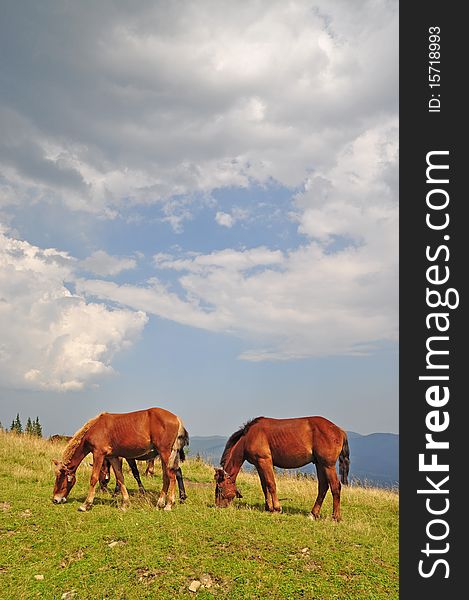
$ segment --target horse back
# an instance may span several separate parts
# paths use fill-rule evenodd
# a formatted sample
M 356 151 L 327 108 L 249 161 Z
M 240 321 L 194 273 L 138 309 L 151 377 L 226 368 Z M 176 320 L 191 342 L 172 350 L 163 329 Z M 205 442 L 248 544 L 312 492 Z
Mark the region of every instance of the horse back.
M 283 468 L 297 468 L 311 462 L 321 462 L 325 464 L 335 464 L 342 448 L 345 437 L 345 432 L 330 421 L 322 417 L 302 417 L 298 418 L 284 419 L 262 418 L 256 421 L 246 434 L 245 447 L 246 459 L 255 464 L 259 458 L 271 458 L 274 465 Z
M 171 448 L 178 433 L 181 421 L 176 415 L 164 409 L 157 408 L 143 410 L 126 413 L 102 413 L 97 421 L 89 431 L 86 440 L 90 448 L 101 450 L 107 455 L 134 458 L 146 455 L 154 450 L 163 451 Z

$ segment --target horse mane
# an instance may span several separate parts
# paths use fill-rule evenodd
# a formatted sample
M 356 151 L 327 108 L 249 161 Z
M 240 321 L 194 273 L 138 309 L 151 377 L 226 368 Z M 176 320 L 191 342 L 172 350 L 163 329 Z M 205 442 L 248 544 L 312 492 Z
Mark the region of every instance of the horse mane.
M 73 456 L 75 451 L 80 444 L 84 436 L 89 430 L 104 413 L 104 412 L 92 418 L 85 423 L 72 437 L 68 443 L 64 451 L 62 458 L 62 463 L 66 464 L 70 461 Z
M 222 456 L 220 460 L 220 465 L 224 468 L 226 462 L 228 458 L 228 454 L 232 447 L 237 443 L 240 438 L 246 434 L 253 425 L 257 423 L 261 419 L 265 417 L 259 416 L 248 421 L 238 430 L 231 435 L 227 441 Z

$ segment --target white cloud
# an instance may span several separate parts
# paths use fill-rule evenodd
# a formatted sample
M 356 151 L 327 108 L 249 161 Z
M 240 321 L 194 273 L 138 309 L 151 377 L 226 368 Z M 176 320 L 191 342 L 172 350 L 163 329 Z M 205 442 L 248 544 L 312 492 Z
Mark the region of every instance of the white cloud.
M 225 227 L 230 228 L 234 225 L 235 220 L 231 214 L 220 211 L 218 211 L 215 216 L 215 219 L 218 224 Z
M 141 287 L 96 281 L 80 281 L 77 285 L 81 292 L 147 312 L 188 325 L 239 336 L 251 347 L 241 355 L 248 360 L 284 359 L 369 352 L 380 342 L 397 340 L 397 197 L 396 176 L 398 163 L 396 122 L 390 121 L 359 136 L 346 148 L 332 167 L 312 175 L 304 190 L 296 196 L 297 220 L 306 240 L 303 246 L 287 252 L 260 247 L 241 250 L 227 249 L 208 254 L 188 253 L 178 256 L 159 254 L 153 258 L 158 270 L 170 269 L 180 273 L 178 281 L 183 292 L 178 294 L 155 279 Z
M 299 186 L 312 169 L 330 169 L 337 154 L 356 136 L 397 112 L 397 3 L 384 0 L 351 3 L 319 0 L 313 7 L 307 0 L 287 2 L 266 0 L 242 5 L 230 1 L 141 5 L 130 2 L 114 3 L 104 1 L 90 10 L 71 2 L 59 12 L 53 6 L 12 4 L 0 35 L 7 60 L 3 71 L 4 93 L 0 108 L 3 127 L 0 148 L 0 162 L 4 176 L 0 201 L 7 204 L 20 197 L 36 202 L 62 203 L 72 210 L 84 210 L 113 219 L 123 207 L 133 203 L 168 203 L 173 196 L 188 196 L 193 203 L 199 193 L 210 193 L 213 189 L 275 180 L 287 186 Z M 167 208 L 165 219 L 178 231 L 191 212 L 187 206 L 182 214 Z
M 29 279 L 18 276 L 18 256 L 7 251 L 8 310 L 3 322 L 24 324 L 0 351 L 7 365 L 13 365 L 11 350 L 26 333 L 32 350 L 13 372 L 15 381 L 51 379 L 50 386 L 73 385 L 74 351 L 85 358 L 78 386 L 93 380 L 93 372 L 107 372 L 113 353 L 133 339 L 144 324 L 144 314 L 113 310 L 88 301 L 92 296 L 188 325 L 239 336 L 249 346 L 242 356 L 250 361 L 364 352 L 380 341 L 397 339 L 397 2 L 382 0 L 341 1 L 263 0 L 255 3 L 211 2 L 139 5 L 124 1 L 117 6 L 104 0 L 89 11 L 72 2 L 61 11 L 13 3 L 0 38 L 9 59 L 2 74 L 6 93 L 0 103 L 0 117 L 5 125 L 0 142 L 0 207 L 45 202 L 111 219 L 134 204 L 161 204 L 161 217 L 178 233 L 194 215 L 194 202 L 207 206 L 213 189 L 279 184 L 296 191 L 290 217 L 297 223 L 302 245 L 283 252 L 263 246 L 203 253 L 159 254 L 153 258 L 159 275 L 139 286 L 98 280 L 74 279 L 73 271 L 83 265 L 97 274 L 111 276 L 134 266 L 133 260 L 96 253 L 80 264 L 61 252 L 40 250 L 22 241 L 19 256 L 34 258 Z M 216 223 L 229 228 L 249 217 L 247 211 L 225 204 L 215 215 Z M 89 341 L 83 343 L 73 325 L 80 314 L 97 328 Z M 179 281 L 174 289 L 163 282 L 169 268 Z M 68 277 L 76 283 L 76 296 L 63 287 Z M 54 343 L 69 360 L 62 367 Z M 62 332 L 73 348 L 62 351 Z M 116 340 L 108 335 L 119 316 Z M 44 321 L 35 313 L 45 307 Z M 22 302 L 12 306 L 16 292 Z
M 237 336 L 244 340 L 247 348 L 240 357 L 249 360 L 284 360 L 293 358 L 369 352 L 378 342 L 397 340 L 397 126 L 393 119 L 357 136 L 340 154 L 332 166 L 313 173 L 295 199 L 296 212 L 293 216 L 305 238 L 304 245 L 289 251 L 273 250 L 264 246 L 234 250 L 229 248 L 205 254 L 179 251 L 179 255 L 160 253 L 154 256 L 154 265 L 162 275 L 169 270 L 178 274 L 179 291 L 174 291 L 160 278 L 149 279 L 145 285 L 119 285 L 114 282 L 76 278 L 75 271 L 84 266 L 104 275 L 111 275 L 134 266 L 133 260 L 117 259 L 99 251 L 83 262 L 55 249 L 42 249 L 1 234 L 0 305 L 0 323 L 3 333 L 0 351 L 0 373 L 9 385 L 58 390 L 77 389 L 92 383 L 112 371 L 111 362 L 114 354 L 134 342 L 143 327 L 148 313 L 186 325 Z M 129 308 L 110 310 L 107 306 L 88 301 L 93 297 Z M 71 293 L 64 284 L 72 281 L 77 292 Z
M 77 390 L 96 383 L 103 377 L 113 372 L 111 363 L 115 355 L 135 342 L 148 319 L 143 312 L 136 312 L 125 309 L 111 309 L 102 304 L 87 302 L 84 297 L 70 292 L 64 283 L 73 279 L 72 273 L 77 261 L 65 253 L 52 249 L 41 249 L 26 242 L 14 239 L 0 231 L 0 329 L 2 333 L 0 344 L 0 375 L 3 385 L 8 387 L 58 391 Z
M 278 257 L 283 269 L 274 269 L 261 263 L 251 263 L 251 271 L 247 270 L 242 253 L 233 251 L 233 258 L 240 260 L 224 266 L 210 262 L 201 268 L 199 257 L 180 262 L 174 259 L 173 268 L 186 270 L 178 280 L 184 291 L 183 296 L 172 292 L 157 280 L 144 287 L 119 286 L 112 282 L 82 281 L 78 284 L 81 292 L 147 312 L 188 325 L 209 330 L 233 334 L 244 339 L 253 349 L 244 353 L 243 357 L 253 360 L 268 359 L 287 359 L 310 356 L 357 353 L 371 350 L 379 340 L 397 340 L 395 269 L 382 263 L 373 253 L 373 247 L 350 248 L 328 255 L 318 244 L 312 243 L 304 247 Z
M 87 271 L 103 276 L 113 276 L 125 270 L 134 269 L 136 266 L 136 260 L 132 258 L 121 258 L 109 255 L 109 254 L 102 250 L 98 250 L 85 259 L 80 262 L 80 267 Z
M 205 255 L 196 253 L 190 253 L 183 258 L 177 258 L 165 253 L 161 253 L 154 256 L 154 263 L 157 268 L 162 269 L 170 269 L 178 271 L 189 271 L 195 273 L 206 273 L 214 269 L 225 269 L 229 271 L 244 271 L 258 267 L 264 267 L 270 265 L 282 265 L 284 261 L 283 253 L 278 250 L 273 251 L 265 247 L 259 247 L 238 251 L 230 249 L 226 249 Z
M 297 194 L 295 199 L 298 209 L 299 231 L 322 242 L 330 242 L 333 237 L 342 236 L 349 237 L 358 243 L 374 240 L 374 243 L 384 243 L 392 235 L 393 248 L 388 248 L 389 254 L 397 253 L 396 235 L 397 231 L 396 215 L 397 217 L 398 132 L 397 119 L 392 119 L 364 132 L 344 148 L 337 158 L 336 164 L 329 169 L 318 170 L 308 178 L 302 192 Z M 381 236 L 387 231 L 386 240 Z M 390 221 L 394 228 L 388 227 Z
M 229 228 L 233 227 L 237 222 L 244 221 L 248 219 L 249 215 L 249 211 L 240 207 L 234 206 L 230 213 L 225 212 L 221 211 L 217 211 L 215 217 L 215 221 L 220 225 Z

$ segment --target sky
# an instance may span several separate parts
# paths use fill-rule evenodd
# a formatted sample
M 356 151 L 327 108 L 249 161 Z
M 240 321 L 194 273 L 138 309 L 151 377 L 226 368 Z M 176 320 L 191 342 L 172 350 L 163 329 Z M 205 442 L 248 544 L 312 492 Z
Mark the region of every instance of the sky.
M 398 432 L 398 4 L 390 0 L 324 1 L 284 0 L 142 2 L 129 0 L 92 2 L 5 0 L 0 9 L 0 421 L 8 427 L 18 411 L 23 421 L 39 416 L 45 434 L 72 433 L 98 412 L 126 412 L 159 405 L 180 415 L 191 435 L 228 435 L 251 417 L 323 415 L 346 429 L 361 433 Z

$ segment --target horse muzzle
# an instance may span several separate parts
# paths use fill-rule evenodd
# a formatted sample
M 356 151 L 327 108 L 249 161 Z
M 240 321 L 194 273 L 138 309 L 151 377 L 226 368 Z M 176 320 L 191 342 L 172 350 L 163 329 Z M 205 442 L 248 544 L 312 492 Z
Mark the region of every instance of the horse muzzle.
M 59 504 L 66 503 L 67 499 L 65 497 L 59 496 L 54 496 L 52 500 L 53 503 L 55 504 Z
M 219 498 L 217 499 L 216 500 L 216 507 L 219 508 L 227 508 L 231 503 L 231 501 L 227 499 L 223 498 Z

